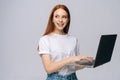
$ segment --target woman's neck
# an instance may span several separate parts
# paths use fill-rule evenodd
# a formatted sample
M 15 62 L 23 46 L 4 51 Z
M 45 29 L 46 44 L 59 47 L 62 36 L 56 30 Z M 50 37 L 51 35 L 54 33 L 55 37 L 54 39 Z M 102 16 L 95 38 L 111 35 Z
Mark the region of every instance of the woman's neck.
M 58 30 L 54 30 L 53 33 L 63 35 L 65 34 L 63 30 L 62 31 Z

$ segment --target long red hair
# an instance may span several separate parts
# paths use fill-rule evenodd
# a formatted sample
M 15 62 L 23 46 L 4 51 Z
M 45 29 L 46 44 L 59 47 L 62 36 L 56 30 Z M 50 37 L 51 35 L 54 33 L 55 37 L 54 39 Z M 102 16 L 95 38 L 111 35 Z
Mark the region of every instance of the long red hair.
M 68 20 L 69 20 L 67 24 L 63 30 L 65 34 L 66 33 L 67 34 L 69 29 L 70 21 L 70 13 L 68 8 L 64 5 L 58 4 L 60 5 L 57 5 L 53 8 L 49 17 L 49 18 L 46 30 L 44 34 L 45 35 L 49 34 L 49 33 L 53 32 L 55 26 L 53 22 L 53 17 L 54 13 L 56 10 L 61 8 L 62 9 L 66 11 L 68 16 Z
M 68 22 L 64 29 L 63 30 L 65 34 L 67 34 L 69 30 L 70 20 L 70 13 L 68 8 L 64 5 L 59 4 L 57 5 L 53 8 L 49 17 L 49 18 L 48 22 L 47 27 L 43 35 L 45 35 L 49 34 L 54 31 L 54 28 L 55 26 L 53 22 L 53 17 L 54 13 L 56 10 L 61 8 L 62 9 L 66 11 L 67 13 L 68 18 Z M 38 52 L 39 50 L 39 45 L 37 48 Z

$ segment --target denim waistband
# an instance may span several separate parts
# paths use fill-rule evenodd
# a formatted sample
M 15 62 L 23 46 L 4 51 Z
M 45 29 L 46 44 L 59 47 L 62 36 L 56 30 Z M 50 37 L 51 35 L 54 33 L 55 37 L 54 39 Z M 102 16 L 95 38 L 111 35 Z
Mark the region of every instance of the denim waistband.
M 56 72 L 53 73 L 49 74 L 48 75 L 48 76 L 46 80 L 78 80 L 76 76 L 76 73 L 71 73 L 73 74 L 62 76 L 64 75 L 60 75 Z

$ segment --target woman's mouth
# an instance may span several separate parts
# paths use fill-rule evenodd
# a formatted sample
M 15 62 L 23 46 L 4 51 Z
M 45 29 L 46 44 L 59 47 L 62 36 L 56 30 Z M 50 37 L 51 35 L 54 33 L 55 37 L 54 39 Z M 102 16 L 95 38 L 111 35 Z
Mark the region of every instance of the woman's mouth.
M 62 23 L 58 23 L 56 24 L 60 27 L 63 27 L 65 25 Z

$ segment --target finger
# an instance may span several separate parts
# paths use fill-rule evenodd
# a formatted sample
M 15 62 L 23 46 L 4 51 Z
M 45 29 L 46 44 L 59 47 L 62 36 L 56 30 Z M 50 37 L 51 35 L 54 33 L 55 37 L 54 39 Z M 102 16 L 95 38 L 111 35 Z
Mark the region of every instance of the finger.
M 91 57 L 86 57 L 85 59 L 89 61 L 89 62 L 93 62 L 93 58 Z

